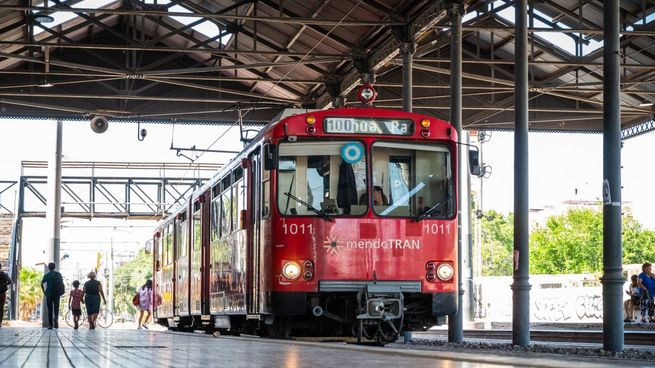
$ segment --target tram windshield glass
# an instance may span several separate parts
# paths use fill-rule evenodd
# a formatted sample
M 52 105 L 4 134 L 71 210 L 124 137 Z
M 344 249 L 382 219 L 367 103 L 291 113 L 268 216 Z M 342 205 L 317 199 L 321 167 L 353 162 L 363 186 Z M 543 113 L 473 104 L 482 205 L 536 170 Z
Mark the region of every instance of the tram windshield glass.
M 363 215 L 367 210 L 367 204 L 365 200 L 368 196 L 366 182 L 367 163 L 364 145 L 358 141 L 307 142 L 282 143 L 279 147 L 278 178 L 278 208 L 283 215 L 302 215 L 329 217 L 336 216 L 352 216 Z
M 381 216 L 404 217 L 412 217 L 418 220 L 425 218 L 449 218 L 454 216 L 455 202 L 451 165 L 451 156 L 447 146 L 441 145 L 409 144 L 392 142 L 375 142 L 372 147 L 373 209 L 376 214 Z

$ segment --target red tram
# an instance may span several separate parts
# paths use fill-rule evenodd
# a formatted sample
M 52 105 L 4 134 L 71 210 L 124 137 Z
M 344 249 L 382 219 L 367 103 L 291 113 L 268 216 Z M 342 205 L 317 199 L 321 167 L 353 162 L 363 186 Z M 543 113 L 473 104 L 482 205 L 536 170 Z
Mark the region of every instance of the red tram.
M 395 340 L 403 330 L 423 330 L 442 321 L 457 310 L 457 169 L 457 135 L 455 129 L 444 121 L 418 114 L 373 108 L 340 108 L 286 116 L 270 124 L 209 182 L 190 196 L 187 203 L 161 223 L 154 235 L 154 289 L 161 302 L 154 312 L 157 323 L 173 329 L 205 329 L 236 333 L 244 332 L 281 337 L 296 335 L 329 336 L 352 336 L 386 342 Z

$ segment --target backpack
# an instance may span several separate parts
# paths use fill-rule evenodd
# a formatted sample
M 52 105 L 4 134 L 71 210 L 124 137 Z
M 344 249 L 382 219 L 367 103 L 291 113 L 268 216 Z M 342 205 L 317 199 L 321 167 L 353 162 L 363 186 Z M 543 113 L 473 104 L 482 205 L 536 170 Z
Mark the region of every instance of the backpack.
M 53 275 L 53 291 L 55 296 L 60 297 L 65 294 L 65 286 L 61 273 L 57 272 Z
M 140 296 L 138 291 L 137 291 L 132 300 L 132 304 L 135 306 L 139 306 L 140 304 Z

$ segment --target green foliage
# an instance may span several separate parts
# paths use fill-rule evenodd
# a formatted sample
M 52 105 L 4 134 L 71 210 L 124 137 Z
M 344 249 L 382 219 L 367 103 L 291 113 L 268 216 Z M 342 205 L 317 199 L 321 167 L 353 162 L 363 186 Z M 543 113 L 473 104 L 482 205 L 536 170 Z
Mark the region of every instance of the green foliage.
M 592 209 L 572 209 L 563 215 L 550 217 L 544 227 L 537 226 L 531 235 L 530 256 L 530 269 L 532 274 L 583 273 L 593 273 L 601 270 L 603 261 L 602 253 L 603 231 L 603 224 L 602 213 Z
M 599 205 L 599 208 L 571 209 L 565 214 L 548 218 L 545 224 L 534 228 L 530 237 L 530 274 L 598 273 L 602 271 L 603 259 L 603 215 Z M 482 275 L 487 276 L 512 275 L 513 229 L 513 215 L 506 216 L 490 210 L 481 220 L 481 230 Z M 622 244 L 624 264 L 638 264 L 655 260 L 655 231 L 646 229 L 629 214 L 622 217 Z
M 19 312 L 21 320 L 29 320 L 30 318 L 41 301 L 43 294 L 40 284 L 43 274 L 35 269 L 27 267 L 20 269 L 19 279 L 20 281 L 20 294 L 19 304 L 20 312 Z
M 152 278 L 152 254 L 148 254 L 142 249 L 134 259 L 118 267 L 114 271 L 114 313 L 117 315 L 132 315 L 137 311 L 136 307 L 132 305 L 132 299 L 137 289 L 141 288 L 147 279 Z
M 481 236 L 482 276 L 506 276 L 512 274 L 513 231 L 513 214 L 506 216 L 501 213 L 491 210 L 481 219 Z

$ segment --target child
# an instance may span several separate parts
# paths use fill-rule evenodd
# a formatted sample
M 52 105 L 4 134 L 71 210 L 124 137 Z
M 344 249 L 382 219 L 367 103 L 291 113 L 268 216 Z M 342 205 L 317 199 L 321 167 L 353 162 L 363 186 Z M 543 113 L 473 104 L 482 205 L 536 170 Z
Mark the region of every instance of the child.
M 626 313 L 626 318 L 623 322 L 633 322 L 635 318 L 633 309 L 640 306 L 640 289 L 637 282 L 638 276 L 635 274 L 631 276 L 631 283 L 628 290 L 625 292 L 631 297 L 624 302 L 624 309 Z
M 76 280 L 72 282 L 73 287 L 73 291 L 72 289 L 69 296 L 68 307 L 72 311 L 74 323 L 74 329 L 78 329 L 79 325 L 79 321 L 81 316 L 81 307 L 80 303 L 81 303 L 82 292 L 79 288 L 80 282 Z

